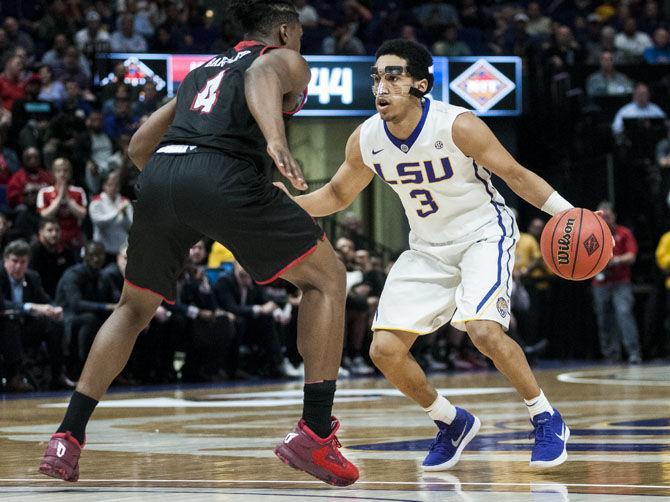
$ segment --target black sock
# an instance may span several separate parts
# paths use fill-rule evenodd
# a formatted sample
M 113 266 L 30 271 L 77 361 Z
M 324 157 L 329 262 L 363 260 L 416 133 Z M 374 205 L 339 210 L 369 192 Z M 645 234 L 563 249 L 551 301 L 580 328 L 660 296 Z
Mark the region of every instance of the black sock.
M 78 442 L 83 445 L 85 440 L 85 432 L 86 426 L 98 402 L 97 400 L 75 391 L 72 396 L 64 418 L 57 432 L 62 433 L 69 431 Z
M 326 380 L 322 382 L 307 384 L 304 385 L 304 398 L 303 413 L 302 417 L 310 429 L 321 438 L 327 437 L 331 432 L 331 415 L 336 384 L 336 380 Z

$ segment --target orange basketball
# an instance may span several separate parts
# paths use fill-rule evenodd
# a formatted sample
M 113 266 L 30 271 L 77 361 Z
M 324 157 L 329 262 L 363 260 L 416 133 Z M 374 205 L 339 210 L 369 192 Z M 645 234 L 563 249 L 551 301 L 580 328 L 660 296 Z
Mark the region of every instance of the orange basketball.
M 556 275 L 569 280 L 585 280 L 593 277 L 603 270 L 611 258 L 613 251 L 611 230 L 603 219 L 590 210 L 581 208 L 573 208 L 554 215 L 545 226 L 541 236 L 541 251 L 545 262 Z

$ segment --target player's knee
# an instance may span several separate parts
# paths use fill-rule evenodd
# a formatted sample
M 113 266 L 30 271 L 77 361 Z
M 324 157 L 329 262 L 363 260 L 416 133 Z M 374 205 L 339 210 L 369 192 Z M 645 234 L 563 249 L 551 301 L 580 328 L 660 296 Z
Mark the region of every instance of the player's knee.
M 500 334 L 502 333 L 502 329 L 496 323 L 485 321 L 471 321 L 466 324 L 467 332 L 472 342 L 479 351 L 490 357 L 494 354 L 500 351 Z
M 369 353 L 370 357 L 373 362 L 380 370 L 391 364 L 401 356 L 396 345 L 392 343 L 387 339 L 378 335 L 373 340 L 370 346 Z

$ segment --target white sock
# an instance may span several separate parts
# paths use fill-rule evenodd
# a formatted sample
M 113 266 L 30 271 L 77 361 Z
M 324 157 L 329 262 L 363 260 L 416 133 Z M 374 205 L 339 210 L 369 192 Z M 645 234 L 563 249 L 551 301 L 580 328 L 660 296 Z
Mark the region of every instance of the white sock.
M 447 399 L 440 395 L 438 395 L 435 401 L 429 407 L 424 409 L 432 420 L 437 420 L 447 424 L 451 424 L 455 418 L 456 414 L 456 409 Z
M 531 419 L 536 415 L 544 412 L 548 412 L 553 415 L 554 410 L 550 404 L 542 391 L 537 397 L 530 400 L 524 400 L 531 418 Z

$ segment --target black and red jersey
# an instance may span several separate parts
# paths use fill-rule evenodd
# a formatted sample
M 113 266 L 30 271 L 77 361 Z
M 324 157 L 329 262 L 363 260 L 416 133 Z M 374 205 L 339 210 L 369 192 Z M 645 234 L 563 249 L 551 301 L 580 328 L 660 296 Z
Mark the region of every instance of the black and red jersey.
M 180 86 L 177 94 L 176 115 L 168 131 L 161 142 L 161 146 L 172 144 L 195 145 L 219 150 L 233 157 L 252 162 L 260 172 L 265 172 L 270 160 L 266 152 L 266 141 L 247 105 L 245 94 L 245 72 L 257 58 L 273 47 L 254 41 L 242 41 L 226 52 L 213 58 L 203 65 L 189 72 Z

